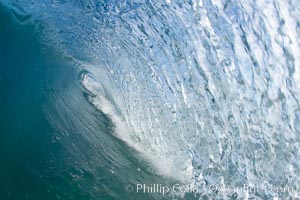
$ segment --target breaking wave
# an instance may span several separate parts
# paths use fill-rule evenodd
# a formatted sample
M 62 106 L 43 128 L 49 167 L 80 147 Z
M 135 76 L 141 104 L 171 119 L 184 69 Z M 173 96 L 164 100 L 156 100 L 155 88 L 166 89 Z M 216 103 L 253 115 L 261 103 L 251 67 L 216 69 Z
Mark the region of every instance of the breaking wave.
M 263 185 L 290 186 L 294 188 L 294 194 L 280 194 L 282 198 L 299 198 L 300 184 L 300 150 L 300 109 L 299 105 L 300 95 L 300 2 L 296 0 L 245 0 L 241 1 L 217 0 L 181 1 L 177 0 L 153 1 L 98 1 L 94 0 L 84 1 L 19 0 L 4 2 L 12 8 L 22 23 L 29 23 L 33 19 L 43 26 L 41 40 L 45 40 L 62 54 L 72 57 L 83 91 L 87 94 L 86 99 L 111 120 L 113 127 L 113 135 L 137 151 L 139 155 L 153 166 L 159 174 L 172 179 L 178 180 L 195 188 L 201 188 L 200 200 L 210 193 L 205 186 L 216 183 L 222 183 L 233 187 L 245 185 Z M 238 198 L 253 196 L 257 199 L 275 198 L 278 194 L 257 192 L 253 194 L 239 194 Z M 213 198 L 220 199 L 232 197 L 233 193 L 228 194 L 216 193 Z

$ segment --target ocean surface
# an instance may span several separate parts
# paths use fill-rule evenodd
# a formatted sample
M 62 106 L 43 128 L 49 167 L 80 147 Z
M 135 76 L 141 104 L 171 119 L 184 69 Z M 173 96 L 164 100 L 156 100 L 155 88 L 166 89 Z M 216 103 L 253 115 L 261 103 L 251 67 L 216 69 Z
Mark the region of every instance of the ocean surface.
M 212 199 L 300 199 L 300 0 L 292 0 L 85 0 L 0 0 L 0 200 L 69 200 L 83 200 Z

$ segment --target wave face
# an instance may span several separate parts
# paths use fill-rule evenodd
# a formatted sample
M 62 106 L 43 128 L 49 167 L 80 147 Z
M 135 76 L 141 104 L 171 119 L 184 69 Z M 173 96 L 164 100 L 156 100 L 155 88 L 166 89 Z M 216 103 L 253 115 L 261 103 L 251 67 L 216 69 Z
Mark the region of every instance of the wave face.
M 12 9 L 23 23 L 38 22 L 43 25 L 41 38 L 63 55 L 71 57 L 87 100 L 109 119 L 113 125 L 112 134 L 134 149 L 138 155 L 151 164 L 161 176 L 180 181 L 200 191 L 199 199 L 213 195 L 213 199 L 242 198 L 268 199 L 277 197 L 293 199 L 300 196 L 300 150 L 300 109 L 299 105 L 300 95 L 300 2 L 296 0 L 251 0 L 235 1 L 225 0 L 181 1 L 177 0 L 155 1 L 98 1 L 94 0 L 82 1 L 19 0 L 2 2 Z M 256 191 L 254 194 L 232 192 L 211 194 L 206 185 L 222 183 L 228 187 L 273 185 L 283 187 L 288 185 L 294 189 L 293 194 Z M 88 116 L 81 116 L 84 130 L 88 131 L 89 120 Z M 53 127 L 68 121 L 53 121 Z M 76 101 L 70 93 L 69 101 Z

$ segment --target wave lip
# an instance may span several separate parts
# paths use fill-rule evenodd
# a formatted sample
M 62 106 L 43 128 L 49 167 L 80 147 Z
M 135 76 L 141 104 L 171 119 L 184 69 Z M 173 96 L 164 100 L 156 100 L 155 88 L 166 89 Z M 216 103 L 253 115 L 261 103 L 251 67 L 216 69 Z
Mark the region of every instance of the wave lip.
M 187 180 L 196 185 L 224 182 L 230 186 L 272 183 L 278 185 L 289 183 L 299 192 L 299 167 L 300 153 L 297 149 L 300 143 L 299 132 L 299 46 L 299 2 L 291 0 L 288 5 L 279 0 L 241 1 L 205 0 L 197 2 L 163 1 L 155 2 L 143 1 L 139 4 L 121 3 L 111 3 L 94 1 L 69 4 L 56 4 L 56 10 L 73 9 L 85 14 L 76 16 L 69 15 L 52 10 L 48 11 L 47 23 L 54 29 L 67 50 L 78 54 L 82 51 L 93 65 L 84 67 L 92 73 L 83 75 L 81 83 L 89 93 L 89 101 L 110 118 L 116 127 L 116 135 L 140 152 L 153 163 L 161 173 L 174 178 Z M 258 198 L 265 195 L 274 198 L 276 194 L 250 194 Z M 65 19 L 60 24 L 59 18 Z

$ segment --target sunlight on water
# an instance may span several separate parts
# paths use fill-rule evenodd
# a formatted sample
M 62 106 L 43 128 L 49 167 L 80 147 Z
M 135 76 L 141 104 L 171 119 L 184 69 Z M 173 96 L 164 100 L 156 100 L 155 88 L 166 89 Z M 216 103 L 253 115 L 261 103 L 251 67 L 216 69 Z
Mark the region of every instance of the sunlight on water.
M 233 1 L 227 0 L 171 1 L 77 1 L 71 2 L 20 0 L 15 3 L 39 18 L 52 31 L 46 35 L 63 47 L 63 51 L 83 60 L 82 68 L 90 73 L 81 77 L 81 83 L 90 93 L 89 101 L 110 118 L 116 127 L 115 134 L 148 159 L 165 176 L 180 180 L 195 188 L 201 188 L 201 198 L 210 193 L 204 185 L 219 183 L 232 187 L 247 185 L 274 185 L 283 187 L 287 185 L 294 188 L 293 194 L 256 191 L 253 195 L 246 192 L 238 196 L 245 198 L 255 197 L 261 199 L 282 197 L 286 198 L 290 195 L 294 198 L 299 197 L 300 185 L 300 150 L 300 110 L 299 106 L 300 62 L 300 2 L 296 0 L 251 0 Z M 235 195 L 233 191 L 228 194 L 214 193 L 216 199 L 223 199 Z M 64 10 L 72 10 L 75 15 Z

